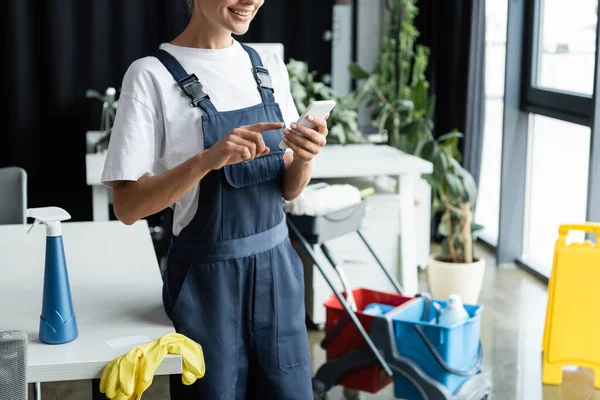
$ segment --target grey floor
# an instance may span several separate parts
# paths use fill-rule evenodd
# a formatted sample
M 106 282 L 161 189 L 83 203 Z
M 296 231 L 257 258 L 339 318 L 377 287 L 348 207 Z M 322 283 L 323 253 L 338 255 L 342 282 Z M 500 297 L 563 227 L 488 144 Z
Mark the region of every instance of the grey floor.
M 563 376 L 563 384 L 559 386 L 546 386 L 541 384 L 541 340 L 543 332 L 547 295 L 546 287 L 526 273 L 512 265 L 495 267 L 493 258 L 482 249 L 478 249 L 488 260 L 484 285 L 480 301 L 485 307 L 482 317 L 482 341 L 484 348 L 484 368 L 492 379 L 494 400 L 600 400 L 600 391 L 593 388 L 593 376 L 590 371 L 582 369 L 565 369 Z M 84 400 L 91 399 L 91 385 L 89 381 L 47 383 L 42 385 L 43 400 Z M 144 400 L 168 400 L 168 380 L 159 376 L 143 397 Z M 319 346 L 323 333 L 311 330 L 310 337 L 313 367 L 315 371 L 325 360 L 324 352 Z M 394 399 L 391 384 L 376 395 L 362 394 L 361 399 Z M 329 395 L 332 400 L 343 399 L 342 388 L 333 388 Z M 427 290 L 426 276 L 421 274 L 421 290 Z

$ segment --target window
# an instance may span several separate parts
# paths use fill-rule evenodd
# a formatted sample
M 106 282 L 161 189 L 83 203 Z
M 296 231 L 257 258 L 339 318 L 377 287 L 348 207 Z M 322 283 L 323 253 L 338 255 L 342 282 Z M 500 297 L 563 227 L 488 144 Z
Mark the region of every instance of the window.
M 525 64 L 523 74 L 525 83 L 521 110 L 531 113 L 538 114 L 583 125 L 590 126 L 593 118 L 593 104 L 592 97 L 594 81 L 597 15 L 598 0 L 579 0 L 571 3 L 560 0 L 534 0 L 526 2 L 526 24 L 524 50 Z
M 493 245 L 497 244 L 498 236 L 500 188 L 500 179 L 502 144 L 504 86 L 506 44 L 507 14 L 507 0 L 486 0 L 486 68 L 485 73 L 486 97 L 484 131 L 478 201 L 476 213 L 476 221 L 485 227 L 482 237 Z
M 501 185 L 498 240 L 496 244 L 498 263 L 515 263 L 542 278 L 550 277 L 558 229 L 561 224 L 580 224 L 600 217 L 600 184 L 598 162 L 600 155 L 600 98 L 594 88 L 599 86 L 600 67 L 597 41 L 599 0 L 579 0 L 572 2 L 561 0 L 529 0 L 525 1 L 508 1 L 506 56 L 506 71 L 502 136 L 503 154 L 505 162 L 501 164 L 502 181 Z M 584 232 L 572 232 L 566 241 L 583 241 Z M 491 143 L 483 150 L 493 154 Z M 481 193 L 481 199 L 492 195 Z
M 537 12 L 537 62 L 534 66 L 533 81 L 538 88 L 564 91 L 589 95 L 593 94 L 594 65 L 595 59 L 597 12 L 597 0 L 578 0 L 574 2 L 570 2 L 563 0 L 540 0 Z
M 586 215 L 590 145 L 590 129 L 584 126 L 536 115 L 530 115 L 529 122 L 528 164 L 527 169 L 526 202 L 524 242 L 524 253 L 523 258 L 547 275 L 552 265 L 554 245 L 557 238 L 559 225 L 565 223 L 585 223 Z M 583 236 L 573 236 L 572 239 L 582 240 Z

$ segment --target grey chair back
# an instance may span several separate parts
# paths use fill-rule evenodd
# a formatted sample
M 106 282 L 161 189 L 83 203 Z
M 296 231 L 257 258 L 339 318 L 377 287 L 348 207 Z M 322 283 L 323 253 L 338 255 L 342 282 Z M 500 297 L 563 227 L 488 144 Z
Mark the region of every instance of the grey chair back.
M 28 395 L 27 373 L 28 355 L 28 336 L 24 331 L 13 330 L 0 332 L 0 400 L 28 400 Z
M 27 175 L 25 170 L 19 167 L 6 167 L 0 169 L 0 225 L 15 224 L 25 224 L 27 221 L 26 213 L 27 205 Z

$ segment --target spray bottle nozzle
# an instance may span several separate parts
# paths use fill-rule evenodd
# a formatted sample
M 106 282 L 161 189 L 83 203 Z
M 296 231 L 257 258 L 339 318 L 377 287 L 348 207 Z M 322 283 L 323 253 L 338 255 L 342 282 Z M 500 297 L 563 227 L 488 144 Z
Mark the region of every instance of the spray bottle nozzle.
M 33 208 L 27 209 L 27 218 L 34 218 L 34 222 L 27 232 L 28 234 L 37 224 L 44 223 L 47 227 L 47 236 L 60 236 L 61 234 L 60 222 L 71 218 L 70 214 L 66 211 L 58 207 L 42 207 L 40 208 Z

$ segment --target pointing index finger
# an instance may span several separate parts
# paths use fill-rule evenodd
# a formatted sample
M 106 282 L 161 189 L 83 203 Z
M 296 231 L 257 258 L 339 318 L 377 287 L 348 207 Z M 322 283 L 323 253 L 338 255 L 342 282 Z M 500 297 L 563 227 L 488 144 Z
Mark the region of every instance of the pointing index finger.
M 275 123 L 259 123 L 248 126 L 244 128 L 252 131 L 261 132 L 272 130 L 276 130 L 281 129 L 284 125 L 285 124 L 276 122 L 278 123 L 273 122 Z

